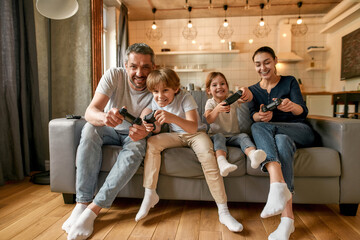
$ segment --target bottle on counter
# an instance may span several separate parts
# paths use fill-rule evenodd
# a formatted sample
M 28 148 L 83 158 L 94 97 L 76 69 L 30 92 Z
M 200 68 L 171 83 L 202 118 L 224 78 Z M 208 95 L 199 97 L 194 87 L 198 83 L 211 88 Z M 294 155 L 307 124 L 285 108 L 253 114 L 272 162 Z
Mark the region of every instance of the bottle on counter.
M 310 63 L 310 67 L 313 68 L 315 67 L 315 61 L 313 56 Z

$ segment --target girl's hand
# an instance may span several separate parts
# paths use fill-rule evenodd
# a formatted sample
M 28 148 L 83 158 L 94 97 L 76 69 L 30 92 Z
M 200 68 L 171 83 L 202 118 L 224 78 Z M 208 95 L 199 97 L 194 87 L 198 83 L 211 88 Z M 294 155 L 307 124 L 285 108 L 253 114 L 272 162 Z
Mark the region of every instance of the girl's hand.
M 292 102 L 292 101 L 287 98 L 283 99 L 281 104 L 276 108 L 279 110 L 285 112 L 290 112 L 294 111 L 295 105 L 296 104 Z
M 260 121 L 264 122 L 268 122 L 272 119 L 273 115 L 273 112 L 271 111 L 263 112 L 262 110 L 262 106 L 263 108 L 264 104 L 261 104 L 260 107 L 259 115 Z
M 157 122 L 161 124 L 161 125 L 165 123 L 171 123 L 175 120 L 172 120 L 177 116 L 173 114 L 163 110 L 157 110 L 155 114 L 154 113 L 155 118 L 157 121 Z
M 230 105 L 226 105 L 226 103 L 224 102 L 222 102 L 218 104 L 214 109 L 215 111 L 222 112 L 230 112 Z
M 246 87 L 241 87 L 240 90 L 242 90 L 242 96 L 240 97 L 239 102 L 249 102 L 253 99 L 253 95 L 251 91 Z

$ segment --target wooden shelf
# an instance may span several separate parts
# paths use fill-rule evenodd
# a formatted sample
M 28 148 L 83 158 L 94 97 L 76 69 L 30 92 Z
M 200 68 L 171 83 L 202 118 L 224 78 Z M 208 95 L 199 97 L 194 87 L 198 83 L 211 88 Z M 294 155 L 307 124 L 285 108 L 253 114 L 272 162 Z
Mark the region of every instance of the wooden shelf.
M 306 68 L 306 70 L 307 72 L 312 71 L 322 71 L 326 70 L 326 68 L 320 67 L 309 67 L 311 68 Z
M 203 54 L 227 54 L 225 53 L 231 54 L 235 54 L 240 52 L 240 50 L 198 50 L 196 51 L 178 51 L 160 52 L 156 52 L 155 55 L 186 55 Z
M 314 52 L 323 52 L 328 51 L 328 48 L 324 48 L 326 47 L 322 48 L 312 48 L 307 50 L 307 53 Z
M 184 72 L 202 72 L 205 70 L 203 69 L 172 69 L 176 72 L 181 72 L 179 73 Z

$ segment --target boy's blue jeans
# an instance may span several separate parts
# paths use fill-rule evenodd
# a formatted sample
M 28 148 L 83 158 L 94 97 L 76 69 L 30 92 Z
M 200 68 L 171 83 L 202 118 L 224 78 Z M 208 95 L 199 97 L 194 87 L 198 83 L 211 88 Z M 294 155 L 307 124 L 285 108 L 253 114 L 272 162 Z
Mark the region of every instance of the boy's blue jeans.
M 113 128 L 105 126 L 100 127 L 94 126 L 90 123 L 86 123 L 82 130 L 82 133 L 76 159 L 77 166 L 76 175 L 76 202 L 81 202 L 85 203 L 94 201 L 93 202 L 97 205 L 103 208 L 109 208 L 119 192 L 131 179 L 138 169 L 145 155 L 146 149 L 146 138 L 136 142 L 132 141 L 128 135 L 119 133 Z M 119 145 L 123 147 L 119 154 L 115 163 L 111 169 L 104 183 L 94 198 L 95 191 L 97 184 L 98 177 L 102 163 L 102 145 Z
M 258 149 L 264 150 L 267 155 L 266 160 L 261 165 L 261 169 L 265 172 L 267 171 L 265 165 L 269 162 L 273 161 L 278 162 L 281 166 L 283 177 L 291 193 L 295 190 L 293 183 L 294 179 L 293 166 L 294 155 L 297 146 L 300 147 L 307 147 L 312 145 L 315 139 L 315 136 L 310 126 L 304 123 L 261 122 L 257 122 L 251 125 L 252 136 Z

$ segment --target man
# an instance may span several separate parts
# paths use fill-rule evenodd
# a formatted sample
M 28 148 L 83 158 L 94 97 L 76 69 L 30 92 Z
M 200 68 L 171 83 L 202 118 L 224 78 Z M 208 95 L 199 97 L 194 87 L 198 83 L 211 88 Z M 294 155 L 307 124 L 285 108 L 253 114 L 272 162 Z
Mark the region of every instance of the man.
M 139 116 L 142 110 L 151 103 L 152 95 L 146 88 L 147 75 L 155 68 L 154 51 L 146 44 L 137 43 L 130 46 L 126 51 L 125 68 L 113 68 L 107 71 L 101 79 L 92 100 L 85 113 L 85 118 L 87 122 L 83 128 L 79 146 L 77 152 L 76 193 L 76 205 L 70 216 L 61 227 L 68 233 L 68 239 L 86 239 L 92 234 L 94 221 L 102 208 L 109 208 L 120 190 L 124 187 L 137 171 L 145 155 L 146 149 L 146 142 L 145 138 L 148 133 L 143 126 L 127 123 L 119 112 L 120 108 L 126 106 L 128 112 L 135 116 Z M 115 163 L 99 191 L 93 199 L 102 161 L 102 145 L 119 145 L 123 147 Z

